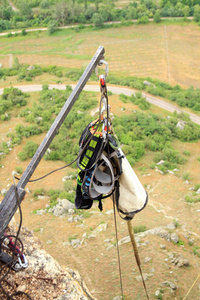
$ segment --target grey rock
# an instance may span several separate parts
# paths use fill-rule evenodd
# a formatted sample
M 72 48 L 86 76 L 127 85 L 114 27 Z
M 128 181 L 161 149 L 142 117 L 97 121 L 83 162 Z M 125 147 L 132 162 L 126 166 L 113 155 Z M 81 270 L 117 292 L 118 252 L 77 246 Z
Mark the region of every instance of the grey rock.
M 162 249 L 166 249 L 166 246 L 162 244 L 160 244 L 160 248 Z
M 68 200 L 66 199 L 58 199 L 58 204 L 53 207 L 52 209 L 52 213 L 56 216 L 60 216 L 65 215 L 68 211 L 70 209 L 74 209 L 75 205 Z
M 180 130 L 184 130 L 185 126 L 185 125 L 187 122 L 181 120 L 177 123 L 176 128 L 179 128 Z
M 175 265 L 180 268 L 181 267 L 188 267 L 190 265 L 190 261 L 184 257 L 180 254 L 177 254 L 175 253 L 170 255 L 171 263 Z
M 45 243 L 50 244 L 54 243 L 53 242 L 52 240 L 49 240 Z
M 176 224 L 173 222 L 169 223 L 166 227 L 169 229 L 174 230 L 176 229 Z
M 5 196 L 7 192 L 7 189 L 2 189 L 1 192 L 2 195 Z
M 108 214 L 113 214 L 114 210 L 113 212 L 113 209 L 109 209 L 111 210 L 106 211 L 106 214 L 110 215 Z
M 200 189 L 199 189 L 195 192 L 198 194 L 200 194 Z
M 66 176 L 62 178 L 63 183 L 64 182 L 68 180 L 72 179 L 72 175 L 68 176 Z
M 149 257 L 145 257 L 144 262 L 145 263 L 147 263 L 153 259 Z
M 96 237 L 100 232 L 105 231 L 106 231 L 107 227 L 107 226 L 106 222 L 105 224 L 101 224 L 95 229 L 93 231 L 88 237 L 91 238 Z
M 177 286 L 172 282 L 170 281 L 166 281 L 161 284 L 167 286 L 168 286 L 173 290 L 177 290 Z
M 144 273 L 143 274 L 144 281 L 147 281 L 149 276 L 152 276 L 150 274 Z M 137 281 L 142 281 L 142 278 L 140 274 L 139 276 L 137 276 L 135 277 Z
M 156 290 L 155 295 L 157 298 L 160 294 L 160 290 Z
M 35 69 L 34 65 L 32 65 L 28 67 L 27 70 L 31 70 Z
M 114 300 L 122 300 L 122 296 L 117 296 L 112 299 Z
M 74 246 L 72 247 L 80 245 L 80 241 L 81 243 L 80 239 L 72 239 L 71 242 L 71 246 Z
M 17 291 L 20 292 L 25 292 L 26 290 L 26 285 L 20 285 L 19 287 L 18 285 Z
M 177 243 L 179 242 L 179 238 L 177 234 L 176 233 L 172 233 L 170 237 L 172 242 Z
M 70 214 L 71 215 L 75 213 L 75 210 L 71 208 L 69 209 L 68 210 L 68 214 Z
M 37 210 L 36 214 L 38 215 L 42 215 L 47 212 L 46 211 L 45 209 L 40 209 L 38 210 Z
M 158 165 L 163 165 L 165 161 L 164 160 L 160 160 L 157 164 Z

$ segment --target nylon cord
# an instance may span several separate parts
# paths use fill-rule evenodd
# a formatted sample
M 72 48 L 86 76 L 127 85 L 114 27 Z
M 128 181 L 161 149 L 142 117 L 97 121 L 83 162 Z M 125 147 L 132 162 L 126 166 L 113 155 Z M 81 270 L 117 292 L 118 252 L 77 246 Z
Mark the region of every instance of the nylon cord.
M 146 286 L 143 275 L 141 268 L 141 264 L 138 251 L 137 244 L 135 240 L 134 234 L 132 226 L 131 221 L 127 221 L 127 223 L 129 234 L 133 248 L 135 256 L 136 261 L 139 269 L 143 284 L 147 298 L 149 300 L 149 297 Z

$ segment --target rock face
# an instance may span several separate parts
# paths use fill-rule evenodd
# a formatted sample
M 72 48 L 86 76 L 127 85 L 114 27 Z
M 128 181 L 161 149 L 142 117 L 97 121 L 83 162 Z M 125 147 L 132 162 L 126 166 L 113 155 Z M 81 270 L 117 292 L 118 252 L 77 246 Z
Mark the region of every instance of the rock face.
M 77 271 L 68 268 L 64 268 L 50 255 L 46 251 L 42 249 L 40 242 L 34 237 L 30 231 L 23 227 L 20 233 L 20 238 L 23 242 L 24 248 L 24 252 L 28 261 L 29 266 L 25 269 L 22 269 L 16 273 L 13 270 L 13 274 L 8 276 L 7 280 L 12 281 L 12 284 L 16 284 L 21 291 L 27 290 L 32 299 L 59 300 L 97 300 L 90 293 L 87 288 L 80 275 Z M 14 232 L 14 228 L 10 228 L 12 232 Z

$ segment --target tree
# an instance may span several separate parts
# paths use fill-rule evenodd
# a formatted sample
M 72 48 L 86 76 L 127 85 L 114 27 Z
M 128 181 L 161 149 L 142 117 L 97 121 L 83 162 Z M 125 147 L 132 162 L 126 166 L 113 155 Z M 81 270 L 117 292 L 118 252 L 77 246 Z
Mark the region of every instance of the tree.
M 84 0 L 85 10 L 87 9 L 87 0 Z
M 182 8 L 182 9 L 184 16 L 185 21 L 189 15 L 190 11 L 190 7 L 186 5 Z
M 50 6 L 50 4 L 48 0 L 42 0 L 40 4 L 40 8 L 44 9 L 48 9 Z
M 92 18 L 93 23 L 95 28 L 101 28 L 103 25 L 103 19 L 101 15 L 97 13 L 95 13 Z
M 32 10 L 32 9 L 26 1 L 21 1 L 20 4 L 20 9 L 21 15 L 25 17 L 27 19 L 31 19 L 33 15 Z
M 17 57 L 14 57 L 12 68 L 15 69 L 17 69 L 17 71 L 20 67 L 19 61 Z
M 200 5 L 195 5 L 194 8 L 194 21 L 199 22 L 200 22 Z
M 67 3 L 63 1 L 64 2 L 60 2 L 55 5 L 53 14 L 53 18 L 59 23 L 61 23 L 61 25 L 65 25 L 66 20 L 68 19 L 69 13 L 68 7 Z
M 96 12 L 98 12 L 99 8 L 99 4 L 100 0 L 95 0 Z
M 154 15 L 153 18 L 153 19 L 155 23 L 159 23 L 161 20 L 161 18 L 159 10 L 157 10 Z
M 49 36 L 53 34 L 56 30 L 56 26 L 55 21 L 51 21 L 48 26 L 47 28 L 47 32 Z

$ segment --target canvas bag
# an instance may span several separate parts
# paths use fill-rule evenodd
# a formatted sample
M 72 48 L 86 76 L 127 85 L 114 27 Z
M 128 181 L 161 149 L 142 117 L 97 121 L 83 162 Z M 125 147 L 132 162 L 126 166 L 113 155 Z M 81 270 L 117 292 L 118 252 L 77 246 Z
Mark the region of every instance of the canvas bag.
M 129 218 L 132 219 L 134 215 L 144 209 L 147 203 L 148 199 L 148 195 L 138 178 L 133 169 L 124 154 L 124 156 L 122 159 L 122 169 L 123 171 L 119 179 L 119 194 L 116 198 L 116 202 L 118 210 L 118 211 L 125 215 Z

